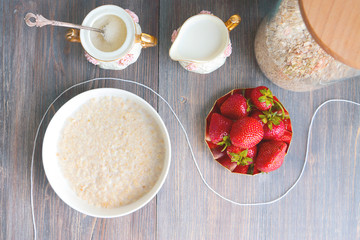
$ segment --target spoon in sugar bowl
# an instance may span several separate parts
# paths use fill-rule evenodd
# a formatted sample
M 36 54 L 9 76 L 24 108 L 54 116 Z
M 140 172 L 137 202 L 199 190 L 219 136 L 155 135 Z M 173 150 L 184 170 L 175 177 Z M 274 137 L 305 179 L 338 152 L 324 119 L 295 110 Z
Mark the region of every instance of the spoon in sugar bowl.
M 49 20 L 42 16 L 42 15 L 31 13 L 27 13 L 24 19 L 26 24 L 30 27 L 34 27 L 34 26 L 38 27 L 42 27 L 48 25 L 64 27 L 76 28 L 77 29 L 83 29 L 98 32 L 102 34 L 104 34 L 104 30 L 97 28 L 90 27 L 64 22 L 57 21 L 53 20 Z

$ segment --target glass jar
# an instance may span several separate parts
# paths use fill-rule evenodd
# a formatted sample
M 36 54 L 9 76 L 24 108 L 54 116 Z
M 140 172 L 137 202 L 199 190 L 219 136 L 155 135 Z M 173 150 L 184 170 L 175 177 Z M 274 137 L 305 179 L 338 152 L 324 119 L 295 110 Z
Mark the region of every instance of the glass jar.
M 282 88 L 294 91 L 307 91 L 317 89 L 340 80 L 360 75 L 360 70 L 348 66 L 335 59 L 319 46 L 311 35 L 306 26 L 301 14 L 298 0 L 284 0 L 279 2 L 275 10 L 266 16 L 259 27 L 255 40 L 255 53 L 257 61 L 263 73 L 274 83 Z

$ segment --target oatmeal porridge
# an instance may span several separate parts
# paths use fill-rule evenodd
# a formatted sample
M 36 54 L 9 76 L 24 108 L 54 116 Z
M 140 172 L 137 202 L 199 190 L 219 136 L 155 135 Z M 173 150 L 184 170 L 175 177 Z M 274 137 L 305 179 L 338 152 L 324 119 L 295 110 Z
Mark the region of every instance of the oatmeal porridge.
M 340 80 L 359 75 L 360 71 L 352 68 L 336 60 L 321 48 L 312 37 L 305 24 L 302 18 L 298 2 L 297 0 L 282 0 L 279 6 L 263 20 L 257 32 L 255 40 L 255 55 L 260 68 L 267 78 L 277 85 L 283 88 L 294 91 L 307 91 L 319 88 Z
M 162 171 L 165 157 L 164 138 L 159 126 L 151 115 L 140 105 L 120 97 L 99 97 L 90 100 L 80 107 L 66 122 L 62 130 L 58 145 L 57 155 L 63 174 L 77 195 L 92 205 L 105 208 L 113 208 L 125 205 L 135 201 L 151 190 L 157 181 Z

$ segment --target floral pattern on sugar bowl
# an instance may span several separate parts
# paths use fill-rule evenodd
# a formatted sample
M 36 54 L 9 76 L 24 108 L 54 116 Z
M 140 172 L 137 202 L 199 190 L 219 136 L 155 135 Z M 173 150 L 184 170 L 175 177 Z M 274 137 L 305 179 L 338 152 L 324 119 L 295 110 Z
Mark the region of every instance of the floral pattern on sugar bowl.
M 232 52 L 231 42 L 228 33 L 238 25 L 241 19 L 239 15 L 234 15 L 225 23 L 208 11 L 203 10 L 199 14 L 192 17 L 185 21 L 185 23 L 179 28 L 173 31 L 171 38 L 172 45 L 169 54 L 172 59 L 179 62 L 180 65 L 185 69 L 192 72 L 203 74 L 211 73 L 223 65 Z M 219 48 L 214 49 L 217 53 L 206 59 L 201 59 L 196 56 L 192 58 L 189 54 L 181 53 L 182 50 L 188 48 L 190 53 L 192 51 L 191 47 L 196 48 L 195 46 L 203 45 L 201 41 L 205 41 L 208 39 L 198 39 L 200 35 L 188 37 L 188 39 L 185 39 L 186 45 L 177 44 L 176 41 L 180 41 L 178 37 L 185 25 L 185 31 L 180 38 L 186 38 L 186 34 L 193 34 L 192 27 L 194 29 L 195 24 L 204 26 L 204 24 L 213 24 L 215 27 L 215 32 L 223 36 L 219 45 Z M 207 49 L 203 49 L 202 55 L 206 54 L 206 52 L 210 47 Z M 212 16 L 209 18 L 204 18 L 200 16 L 203 15 Z M 207 35 L 208 38 L 210 33 L 206 33 L 202 32 L 202 36 Z M 190 46 L 189 43 L 189 38 L 192 40 Z
M 157 39 L 150 35 L 143 33 L 139 24 L 139 18 L 135 13 L 128 9 L 123 9 L 117 6 L 111 5 L 104 5 L 93 10 L 86 16 L 83 22 L 83 25 L 87 25 L 96 17 L 110 15 L 112 14 L 118 16 L 126 24 L 126 37 L 125 41 L 120 48 L 112 52 L 103 52 L 95 48 L 90 39 L 89 35 L 76 29 L 69 29 L 66 35 L 67 40 L 71 42 L 81 42 L 84 48 L 85 52 L 84 54 L 86 59 L 91 63 L 105 69 L 118 70 L 122 70 L 134 63 L 135 63 L 140 55 L 142 48 L 152 47 L 157 45 Z
M 123 57 L 118 60 L 110 62 L 104 62 L 100 60 L 98 60 L 94 58 L 85 51 L 84 55 L 87 60 L 94 65 L 98 65 L 100 68 L 114 70 L 122 70 L 134 63 L 135 63 L 140 55 L 141 51 L 141 45 L 137 44 L 139 46 L 134 46 L 132 51 L 131 51 Z

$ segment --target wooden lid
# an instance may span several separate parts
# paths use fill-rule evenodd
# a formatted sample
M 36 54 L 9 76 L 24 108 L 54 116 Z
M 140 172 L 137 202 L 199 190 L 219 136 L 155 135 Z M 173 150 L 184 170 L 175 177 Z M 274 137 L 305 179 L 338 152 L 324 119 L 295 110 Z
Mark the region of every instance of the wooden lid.
M 360 69 L 360 0 L 299 0 L 300 9 L 305 23 L 309 31 L 315 40 L 325 51 L 336 59 L 354 68 Z

